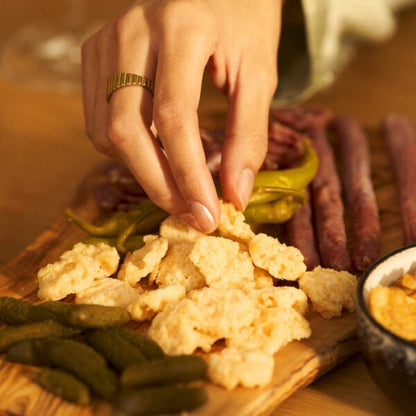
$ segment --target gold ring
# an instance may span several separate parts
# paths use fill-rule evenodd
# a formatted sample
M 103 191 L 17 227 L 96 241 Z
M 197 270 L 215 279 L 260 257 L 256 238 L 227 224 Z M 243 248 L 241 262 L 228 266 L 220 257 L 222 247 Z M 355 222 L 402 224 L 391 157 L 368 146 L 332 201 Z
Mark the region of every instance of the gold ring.
M 108 79 L 106 97 L 108 103 L 113 92 L 122 87 L 136 85 L 142 86 L 143 87 L 150 91 L 153 96 L 154 92 L 154 82 L 146 77 L 131 73 L 122 72 L 111 75 Z

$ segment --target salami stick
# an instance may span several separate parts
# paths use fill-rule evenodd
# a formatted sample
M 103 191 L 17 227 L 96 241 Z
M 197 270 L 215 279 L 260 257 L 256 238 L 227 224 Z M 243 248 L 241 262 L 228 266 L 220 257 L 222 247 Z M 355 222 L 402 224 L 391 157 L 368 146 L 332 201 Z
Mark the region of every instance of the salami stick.
M 402 217 L 404 244 L 416 243 L 416 132 L 415 127 L 407 117 L 396 115 L 388 115 L 383 124 L 387 146 L 390 156 L 392 167 L 394 172 L 399 193 Z
M 328 110 L 321 108 L 314 108 L 310 109 L 299 107 L 283 107 L 276 109 L 272 109 L 270 113 L 271 119 L 277 121 L 298 131 L 307 132 L 312 129 L 321 127 L 327 124 L 330 117 L 330 113 Z
M 318 171 L 314 179 L 311 184 L 314 206 L 314 210 L 319 250 L 320 255 L 323 266 L 339 270 L 349 270 L 351 265 L 350 257 L 347 248 L 347 239 L 344 220 L 344 208 L 341 196 L 341 187 L 339 177 L 337 173 L 333 152 L 331 147 L 327 139 L 326 132 L 324 127 L 317 128 L 310 131 L 313 142 L 320 159 L 320 163 Z
M 285 108 L 272 111 L 272 117 L 282 123 L 296 129 L 306 133 L 310 136 L 320 159 L 319 169 L 311 185 L 312 196 L 319 252 L 321 260 L 323 266 L 339 270 L 350 270 L 351 262 L 347 247 L 347 240 L 344 219 L 344 208 L 341 196 L 341 186 L 336 167 L 332 149 L 327 139 L 326 128 L 330 113 L 324 109 L 317 109 L 311 110 L 299 108 Z
M 290 244 L 298 248 L 304 256 L 304 261 L 308 270 L 312 270 L 316 266 L 320 265 L 320 259 L 317 247 L 315 241 L 313 226 L 312 213 L 310 199 L 309 200 L 310 194 L 308 187 L 307 190 L 307 200 L 304 206 L 294 214 L 287 224 L 287 228 Z
M 352 225 L 352 246 L 351 261 L 356 271 L 363 271 L 380 256 L 381 236 L 381 229 L 377 202 L 371 179 L 370 157 L 367 136 L 357 120 L 346 117 L 338 117 L 331 125 L 336 134 L 341 156 L 342 178 L 344 194 Z

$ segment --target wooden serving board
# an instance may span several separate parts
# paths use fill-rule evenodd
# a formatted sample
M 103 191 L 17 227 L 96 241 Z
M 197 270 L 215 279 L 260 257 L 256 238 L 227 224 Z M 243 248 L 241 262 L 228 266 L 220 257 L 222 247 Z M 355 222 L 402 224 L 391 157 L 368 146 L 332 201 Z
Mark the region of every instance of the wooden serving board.
M 209 399 L 206 405 L 192 414 L 196 416 L 244 416 L 267 415 L 286 398 L 297 390 L 307 385 L 348 357 L 358 351 L 355 317 L 353 314 L 345 314 L 338 319 L 326 320 L 312 313 L 308 316 L 312 329 L 312 336 L 307 340 L 292 342 L 275 354 L 275 369 L 272 383 L 268 387 L 254 389 L 238 388 L 230 392 L 210 384 L 206 384 Z M 86 236 L 61 214 L 47 231 L 41 234 L 38 239 L 13 260 L 0 270 L 0 296 L 13 296 L 36 302 L 37 281 L 36 274 L 40 267 L 54 261 L 75 242 Z M 98 415 L 102 416 L 111 415 L 111 407 L 97 401 L 91 407 L 78 407 L 67 403 L 44 391 L 29 380 L 33 371 L 28 367 L 7 363 L 0 360 L 0 415 L 6 414 L 31 416 Z M 397 194 L 383 141 L 377 134 L 371 134 L 371 150 L 374 175 L 373 179 L 380 208 L 383 234 L 382 249 L 384 253 L 401 246 L 402 236 L 400 215 L 397 203 Z M 71 205 L 76 212 L 88 220 L 92 220 L 98 216 L 98 210 L 92 197 L 91 190 L 102 176 L 103 168 L 98 168 L 89 175 L 81 185 Z

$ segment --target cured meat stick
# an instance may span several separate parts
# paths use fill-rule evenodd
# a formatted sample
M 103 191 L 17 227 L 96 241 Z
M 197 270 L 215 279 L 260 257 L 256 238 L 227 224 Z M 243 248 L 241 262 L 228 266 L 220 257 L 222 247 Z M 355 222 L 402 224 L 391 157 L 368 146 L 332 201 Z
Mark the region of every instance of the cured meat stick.
M 363 271 L 380 256 L 381 244 L 381 229 L 377 202 L 371 179 L 371 169 L 368 142 L 365 132 L 357 120 L 347 117 L 338 117 L 330 124 L 336 134 L 341 156 L 342 178 L 345 200 L 350 216 L 352 228 L 352 248 L 351 259 L 354 270 Z
M 320 259 L 315 240 L 313 225 L 309 188 L 307 188 L 307 200 L 304 206 L 294 214 L 287 224 L 287 228 L 290 244 L 298 248 L 304 256 L 304 261 L 309 271 L 320 265 Z
M 268 136 L 268 149 L 266 159 L 270 159 L 276 162 L 276 168 L 283 169 L 289 168 L 295 166 L 301 159 L 305 151 L 302 134 L 293 129 L 283 125 L 270 117 L 269 121 Z
M 351 262 L 347 247 L 347 239 L 344 220 L 344 208 L 341 193 L 341 186 L 332 149 L 327 139 L 326 127 L 330 114 L 324 109 L 309 110 L 300 108 L 275 110 L 272 113 L 272 117 L 282 123 L 306 133 L 310 136 L 320 159 L 319 169 L 311 185 L 312 196 L 319 252 L 321 260 L 323 266 L 339 270 L 350 270 Z
M 393 114 L 386 117 L 383 124 L 386 142 L 395 176 L 400 199 L 400 205 L 402 217 L 404 245 L 416 243 L 416 133 L 415 126 L 407 117 Z
M 324 267 L 328 267 L 337 270 L 350 270 L 351 262 L 347 247 L 347 239 L 344 220 L 344 207 L 341 195 L 341 187 L 332 149 L 327 139 L 325 128 L 315 128 L 309 132 L 320 159 L 320 163 L 318 171 L 311 184 L 318 243 L 321 260 Z

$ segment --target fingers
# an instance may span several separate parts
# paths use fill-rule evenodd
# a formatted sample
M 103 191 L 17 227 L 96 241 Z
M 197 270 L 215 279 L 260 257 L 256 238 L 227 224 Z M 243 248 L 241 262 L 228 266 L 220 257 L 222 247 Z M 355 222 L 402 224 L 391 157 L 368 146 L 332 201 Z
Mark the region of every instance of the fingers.
M 149 126 L 145 124 L 138 109 L 152 105 L 148 103 L 149 97 L 144 98 L 144 94 L 148 95 L 147 91 L 137 91 L 133 88 L 122 88 L 112 97 L 107 130 L 110 140 L 118 150 L 120 156 L 153 202 L 166 211 L 175 215 L 180 215 L 187 211 L 187 206 L 183 200 L 171 173 L 167 159 L 153 135 Z
M 261 75 L 261 71 L 258 69 L 253 81 L 253 71 L 242 71 L 236 83 L 236 87 L 229 96 L 229 108 L 226 133 L 226 139 L 224 144 L 221 164 L 220 175 L 223 194 L 225 199 L 234 203 L 238 209 L 244 210 L 248 203 L 252 192 L 254 178 L 265 157 L 267 149 L 269 108 L 272 96 L 277 84 L 276 72 L 272 70 Z
M 195 226 L 207 232 L 211 232 L 216 228 L 219 218 L 219 205 L 216 190 L 210 173 L 206 163 L 199 130 L 197 110 L 200 96 L 203 72 L 212 50 L 212 46 L 204 37 L 198 38 L 200 32 L 183 30 L 182 32 L 162 38 L 158 56 L 158 65 L 154 103 L 154 121 L 168 159 L 170 168 L 179 190 L 188 207 L 188 211 L 182 215 L 183 219 Z
M 110 103 L 107 128 L 107 133 L 110 140 L 117 149 L 122 159 L 154 203 L 171 214 L 180 215 L 187 211 L 187 206 L 182 198 L 174 180 L 166 157 L 156 140 L 150 128 L 152 107 L 152 98 L 149 92 L 142 87 L 138 86 L 118 89 L 113 95 Z M 131 68 L 140 67 L 139 61 Z M 144 70 L 137 70 L 133 72 L 142 74 Z
M 108 35 L 108 31 L 102 31 L 97 36 L 96 41 L 97 45 L 98 69 L 96 76 L 97 80 L 97 84 L 95 92 L 94 108 L 92 130 L 92 139 L 95 147 L 101 152 L 111 157 L 117 158 L 116 151 L 113 147 L 107 136 L 108 105 L 106 101 L 106 89 L 108 76 L 116 70 L 116 63 L 114 58 L 117 54 L 117 45 Z
M 109 104 L 105 103 L 107 107 L 105 133 L 113 147 L 117 150 L 119 155 L 154 203 L 171 214 L 180 215 L 187 211 L 187 206 L 182 198 L 174 180 L 165 155 L 156 140 L 151 130 L 153 103 L 153 97 L 148 90 L 140 86 L 129 86 L 117 90 L 113 93 Z M 130 38 L 128 42 L 122 41 L 118 43 L 116 52 L 112 55 L 116 66 L 112 72 L 132 72 L 153 79 L 156 71 L 156 57 L 150 47 L 147 35 L 140 34 Z M 118 32 L 118 39 L 123 39 L 125 34 Z M 125 23 L 120 30 L 129 31 Z

